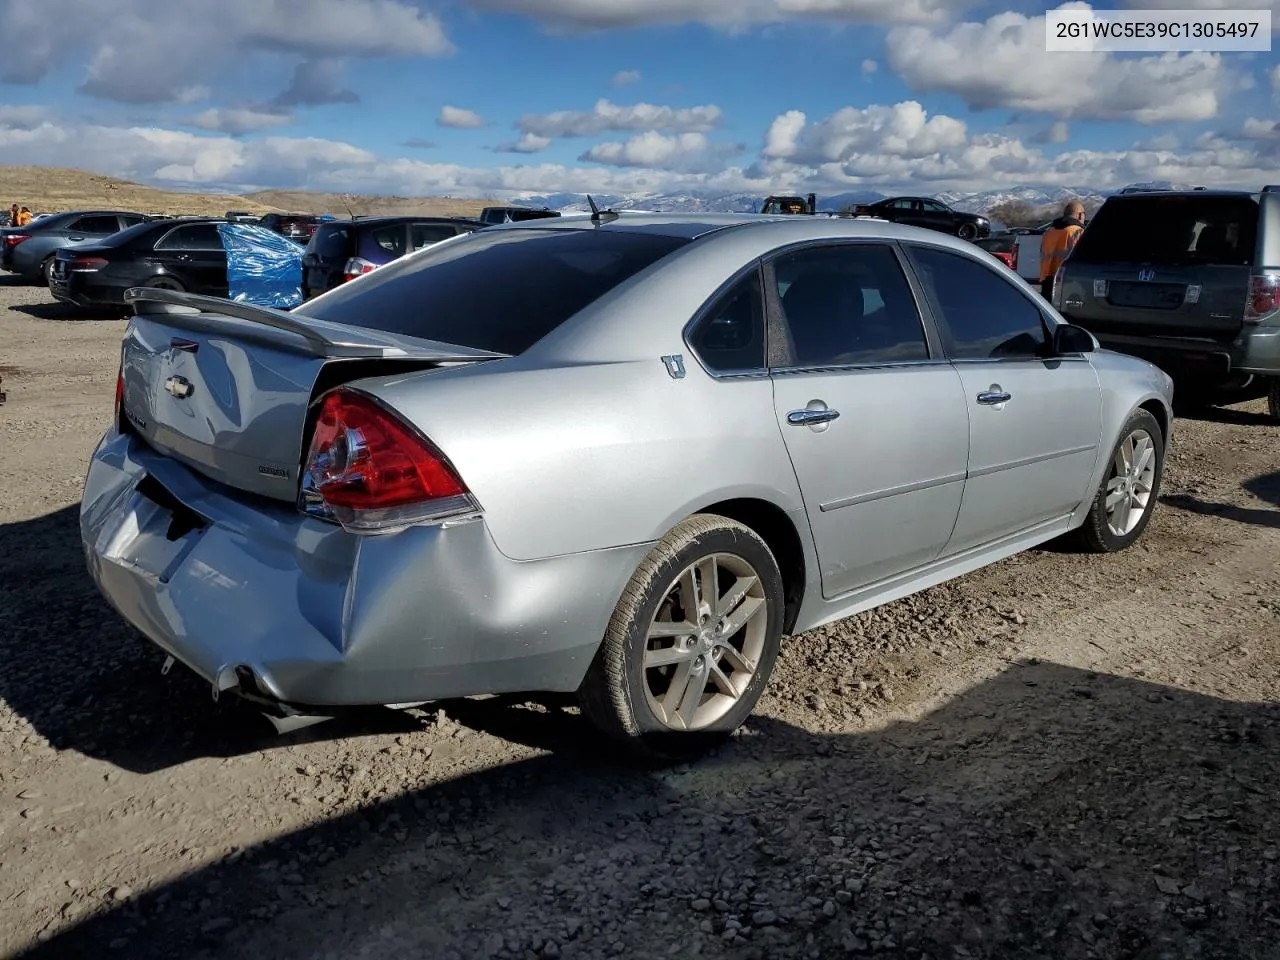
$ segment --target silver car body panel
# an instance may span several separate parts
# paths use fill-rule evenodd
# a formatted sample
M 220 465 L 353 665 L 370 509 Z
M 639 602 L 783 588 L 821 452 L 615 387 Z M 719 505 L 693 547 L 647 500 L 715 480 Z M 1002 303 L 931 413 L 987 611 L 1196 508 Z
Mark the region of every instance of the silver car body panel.
M 1167 376 L 1143 361 L 1104 351 L 1049 360 L 931 361 L 820 371 L 749 371 L 713 377 L 684 339 L 688 322 L 731 279 L 780 248 L 795 244 L 868 240 L 932 245 L 967 255 L 1032 298 L 1051 325 L 1061 322 L 1041 298 L 962 240 L 883 222 L 795 217 L 658 215 L 615 220 L 626 229 L 684 232 L 699 239 L 622 284 L 516 357 L 476 356 L 426 340 L 395 345 L 425 369 L 387 369 L 349 383 L 404 416 L 447 455 L 483 510 L 479 517 L 364 537 L 296 511 L 296 480 L 272 486 L 247 466 L 273 463 L 297 473 L 304 412 L 319 370 L 330 361 L 269 341 L 287 330 L 238 337 L 235 319 L 182 332 L 183 318 L 153 315 L 132 320 L 125 350 L 126 405 L 137 437 L 109 430 L 91 461 L 81 510 L 89 571 L 116 609 L 157 644 L 223 690 L 235 685 L 234 669 L 246 666 L 270 696 L 302 704 L 400 703 L 494 692 L 577 689 L 629 578 L 656 540 L 690 514 L 754 503 L 791 524 L 803 559 L 802 592 L 791 630 L 797 633 L 926 588 L 1041 543 L 1082 523 L 1124 421 L 1144 403 L 1170 423 L 1171 388 Z M 198 341 L 197 388 L 221 398 L 201 411 L 199 427 L 178 420 L 161 389 L 169 370 L 165 339 Z M 586 218 L 564 217 L 496 227 L 402 259 L 454 257 L 491 231 L 597 229 Z M 204 525 L 169 540 L 169 514 L 136 488 L 151 475 Z M 789 423 L 788 414 L 820 400 L 842 416 L 818 427 Z M 1012 395 L 999 409 L 974 400 L 995 384 Z M 353 327 L 341 338 L 355 345 L 381 335 Z

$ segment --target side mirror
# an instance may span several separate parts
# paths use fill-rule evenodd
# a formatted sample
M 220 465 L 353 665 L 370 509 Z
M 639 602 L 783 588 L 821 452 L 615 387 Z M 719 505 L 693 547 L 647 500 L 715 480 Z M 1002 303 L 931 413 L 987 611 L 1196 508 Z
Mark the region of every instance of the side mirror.
M 1091 333 L 1082 327 L 1067 323 L 1055 325 L 1053 332 L 1053 351 L 1055 355 L 1061 355 L 1093 352 L 1096 348 L 1096 342 Z

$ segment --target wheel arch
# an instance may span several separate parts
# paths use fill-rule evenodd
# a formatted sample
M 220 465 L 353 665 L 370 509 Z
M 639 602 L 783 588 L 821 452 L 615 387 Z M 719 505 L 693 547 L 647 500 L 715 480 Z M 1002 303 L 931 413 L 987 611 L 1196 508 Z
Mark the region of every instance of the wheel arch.
M 790 516 L 779 506 L 767 500 L 754 497 L 739 497 L 719 501 L 705 506 L 696 513 L 722 516 L 741 523 L 750 528 L 766 542 L 777 561 L 782 578 L 785 598 L 783 633 L 788 635 L 794 627 L 805 595 L 807 567 L 804 545 L 799 531 Z
M 1150 397 L 1138 404 L 1135 410 L 1144 410 L 1152 414 L 1160 428 L 1163 443 L 1167 450 L 1170 438 L 1173 414 L 1163 401 L 1155 397 Z

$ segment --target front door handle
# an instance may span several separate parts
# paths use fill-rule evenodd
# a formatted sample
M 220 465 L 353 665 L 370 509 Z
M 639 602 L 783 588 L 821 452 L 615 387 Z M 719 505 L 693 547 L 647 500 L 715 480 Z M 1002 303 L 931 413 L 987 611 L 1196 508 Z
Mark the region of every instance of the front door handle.
M 1007 402 L 1011 399 L 1011 393 L 995 390 L 981 392 L 977 396 L 977 403 L 985 405 L 995 405 Z
M 810 426 L 829 422 L 837 419 L 840 415 L 838 411 L 827 408 L 825 409 L 803 409 L 789 412 L 787 420 L 790 425 L 803 425 Z

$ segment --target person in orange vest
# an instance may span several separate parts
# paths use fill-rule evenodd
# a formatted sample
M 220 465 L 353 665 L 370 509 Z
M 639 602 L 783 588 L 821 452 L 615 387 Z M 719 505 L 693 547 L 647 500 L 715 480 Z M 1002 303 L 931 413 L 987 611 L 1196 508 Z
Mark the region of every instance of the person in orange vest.
M 24 205 L 19 212 L 16 225 L 19 226 L 26 226 L 32 221 L 33 217 L 29 209 Z
M 1041 291 L 1045 299 L 1050 299 L 1054 276 L 1073 249 L 1084 229 L 1085 208 L 1079 200 L 1073 200 L 1066 204 L 1062 216 L 1055 220 L 1042 236 L 1040 247 L 1041 253 L 1040 267 Z

